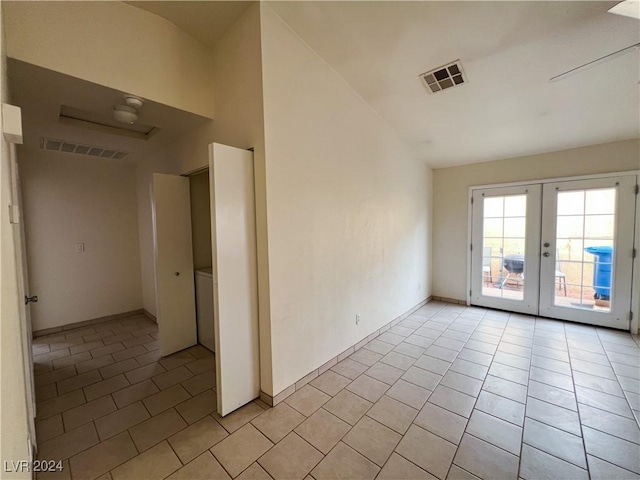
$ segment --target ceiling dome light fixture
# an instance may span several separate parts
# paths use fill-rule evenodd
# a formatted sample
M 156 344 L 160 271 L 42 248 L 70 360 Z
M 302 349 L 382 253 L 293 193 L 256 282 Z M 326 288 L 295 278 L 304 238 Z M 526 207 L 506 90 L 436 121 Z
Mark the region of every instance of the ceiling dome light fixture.
M 131 95 L 125 94 L 124 98 L 126 105 L 117 105 L 113 107 L 113 115 L 115 120 L 121 123 L 128 124 L 134 124 L 138 119 L 138 111 L 144 103 L 141 98 Z
M 116 121 L 126 124 L 134 124 L 138 120 L 138 116 L 137 112 L 134 108 L 124 105 L 118 105 L 113 107 L 113 115 Z

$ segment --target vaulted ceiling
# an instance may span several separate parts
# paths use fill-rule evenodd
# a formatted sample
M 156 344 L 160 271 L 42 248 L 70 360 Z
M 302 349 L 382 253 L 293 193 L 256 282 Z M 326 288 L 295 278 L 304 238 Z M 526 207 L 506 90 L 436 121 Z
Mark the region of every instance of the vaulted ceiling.
M 549 82 L 549 78 L 626 47 L 640 42 L 640 21 L 606 12 L 616 1 L 530 1 L 508 2 L 460 1 L 268 1 L 268 5 L 412 147 L 417 156 L 436 168 L 533 154 L 640 137 L 640 59 L 638 49 L 556 82 Z M 163 17 L 212 48 L 228 28 L 242 15 L 253 1 L 144 1 L 128 3 Z M 14 65 L 13 82 L 17 95 L 34 104 L 32 118 L 37 118 L 43 129 L 47 114 L 53 122 L 58 106 L 73 95 L 72 88 L 89 89 L 68 80 L 35 75 L 24 65 Z M 420 74 L 459 59 L 467 79 L 463 85 L 434 94 L 419 79 Z M 165 124 L 163 135 L 200 124 L 203 120 L 149 105 L 143 111 L 151 125 Z M 86 108 L 109 110 L 120 94 L 105 89 L 86 94 Z M 57 86 L 55 90 L 41 87 L 45 78 Z M 96 141 L 100 140 L 96 133 L 83 132 Z M 78 97 L 66 102 L 76 107 Z M 120 139 L 123 149 L 131 142 Z
M 268 5 L 385 120 L 409 143 L 419 157 L 435 168 L 533 154 L 638 137 L 640 133 L 640 94 L 638 86 L 640 67 L 639 49 L 556 82 L 548 82 L 552 77 L 621 49 L 640 42 L 640 21 L 606 12 L 618 2 L 604 1 L 529 1 L 507 2 L 475 1 L 267 1 Z M 213 27 L 217 18 L 229 18 L 214 13 L 217 2 L 129 2 L 164 17 L 210 46 L 219 33 Z M 456 60 L 461 61 L 467 80 L 463 86 L 432 94 L 420 80 L 420 74 Z M 238 14 L 247 2 L 223 2 L 225 15 Z M 204 37 L 208 23 L 213 26 L 208 41 Z
M 552 77 L 640 41 L 640 21 L 606 12 L 618 2 L 544 1 L 498 2 L 450 1 L 440 2 L 296 1 L 268 3 L 279 16 L 313 49 L 383 118 L 433 167 L 440 167 L 526 155 L 639 137 L 640 128 L 639 74 L 640 68 L 638 49 L 556 82 L 548 82 Z M 429 92 L 419 79 L 419 74 L 459 59 L 467 76 L 467 83 L 435 94 Z

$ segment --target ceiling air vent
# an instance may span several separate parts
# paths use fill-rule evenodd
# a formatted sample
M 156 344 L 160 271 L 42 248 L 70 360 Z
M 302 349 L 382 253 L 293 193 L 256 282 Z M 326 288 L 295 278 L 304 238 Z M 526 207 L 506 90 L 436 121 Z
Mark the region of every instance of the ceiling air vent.
M 45 150 L 84 155 L 95 157 L 118 159 L 118 160 L 123 159 L 130 153 L 112 149 L 95 146 L 86 145 L 54 139 L 46 138 L 41 138 L 41 148 Z
M 450 88 L 461 85 L 467 82 L 460 61 L 456 59 L 456 61 L 425 73 L 421 74 L 420 77 L 431 93 L 437 93 Z

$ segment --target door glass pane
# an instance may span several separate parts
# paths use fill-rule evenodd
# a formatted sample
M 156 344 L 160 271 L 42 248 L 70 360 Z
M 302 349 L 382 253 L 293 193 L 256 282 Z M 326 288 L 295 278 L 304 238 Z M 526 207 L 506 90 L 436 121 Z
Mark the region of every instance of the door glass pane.
M 608 215 L 587 215 L 585 218 L 585 239 L 609 240 L 613 239 L 614 223 L 614 217 L 613 213 Z
M 615 224 L 616 188 L 607 188 L 562 192 L 558 192 L 557 199 L 555 284 L 554 305 L 569 308 L 589 309 L 593 311 L 610 312 L 611 310 Z
M 524 250 L 525 243 L 524 239 L 504 238 L 504 244 L 503 251 L 505 256 L 510 255 L 519 255 L 523 254 Z
M 572 191 L 568 192 L 562 192 L 558 194 L 557 203 L 557 214 L 562 216 L 573 215 L 580 215 L 584 214 L 584 191 Z
M 586 196 L 585 213 L 590 215 L 599 214 L 614 214 L 615 202 L 615 190 L 610 188 L 611 189 L 596 189 L 587 191 Z
M 491 237 L 502 238 L 503 236 L 504 222 L 504 218 L 484 218 L 484 231 L 486 237 Z
M 504 217 L 518 217 L 522 218 L 526 216 L 526 195 L 520 195 L 518 196 L 511 196 L 508 201 L 504 202 Z
M 524 263 L 526 224 L 526 195 L 509 195 L 483 198 L 483 246 L 482 295 L 523 301 L 524 292 Z
M 504 237 L 511 238 L 521 238 L 525 230 L 525 216 L 521 217 L 504 218 Z
M 556 233 L 557 237 L 567 239 L 578 238 L 582 238 L 582 235 L 584 227 L 584 216 L 569 215 L 565 216 L 558 216 Z
M 483 207 L 484 211 L 484 218 L 502 218 L 504 215 L 504 203 L 501 197 L 488 197 L 484 199 L 484 203 Z

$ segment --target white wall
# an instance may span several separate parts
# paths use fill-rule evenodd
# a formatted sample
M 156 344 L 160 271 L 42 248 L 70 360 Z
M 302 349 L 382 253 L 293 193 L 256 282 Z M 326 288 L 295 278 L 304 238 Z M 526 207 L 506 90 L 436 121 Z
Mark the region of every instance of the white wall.
M 242 18 L 228 31 L 215 48 L 213 69 L 214 79 L 214 96 L 216 100 L 216 118 L 214 122 L 214 134 L 215 142 L 242 148 L 254 148 L 254 170 L 256 213 L 256 229 L 258 276 L 261 390 L 271 395 L 273 391 L 269 275 L 266 196 L 265 152 L 264 133 L 263 90 L 261 31 L 261 9 L 258 3 L 249 8 Z
M 193 261 L 194 269 L 210 268 L 212 264 L 211 220 L 210 197 L 209 170 L 190 176 L 190 196 L 192 235 Z
M 21 335 L 24 329 L 20 322 L 19 308 L 22 300 L 17 281 L 18 269 L 16 258 L 16 246 L 14 240 L 14 229 L 20 226 L 11 226 L 9 218 L 10 180 L 9 170 L 10 154 L 10 147 L 5 140 L 3 135 L 0 135 L 0 270 L 0 374 L 2 381 L 0 403 L 0 464 L 4 466 L 5 462 L 30 460 L 29 426 L 30 422 L 27 405 L 27 382 L 23 359 L 23 339 Z M 0 11 L 0 43 L 2 48 L 0 62 L 0 102 L 9 103 L 9 94 L 7 86 L 7 71 L 4 35 L 4 18 Z M 3 473 L 2 478 L 27 479 L 32 477 L 26 472 Z M 2 130 L 2 119 L 0 119 L 0 133 Z
M 6 16 L 7 56 L 20 60 L 162 103 L 211 118 L 213 114 L 212 74 L 208 48 L 164 18 L 120 2 L 64 1 L 15 1 L 1 4 Z
M 429 225 L 431 172 L 427 166 L 416 159 L 396 133 L 371 110 L 359 96 L 266 5 L 262 5 L 262 34 L 267 203 L 271 305 L 271 334 L 273 361 L 273 392 L 277 394 L 303 376 L 428 297 L 431 290 L 428 279 L 430 231 Z M 361 323 L 356 325 L 356 314 L 361 314 Z
M 40 298 L 32 308 L 33 330 L 39 330 L 134 310 L 142 308 L 135 174 L 131 167 L 116 160 L 94 158 L 54 152 L 20 150 L 18 158 L 21 166 L 30 290 Z M 73 246 L 77 243 L 84 243 L 85 253 L 76 253 Z
M 591 146 L 544 154 L 435 170 L 433 174 L 434 189 L 433 200 L 434 204 L 433 229 L 433 295 L 461 300 L 466 299 L 467 279 L 467 256 L 468 188 L 472 186 L 592 174 L 640 169 L 640 140 L 631 140 Z
M 269 321 L 269 294 L 268 289 L 266 235 L 266 219 L 264 175 L 264 144 L 260 34 L 260 10 L 257 4 L 248 9 L 238 21 L 227 30 L 211 54 L 211 61 L 213 76 L 213 94 L 216 99 L 215 120 L 188 135 L 174 139 L 140 162 L 137 167 L 137 186 L 140 246 L 142 269 L 143 303 L 146 310 L 155 315 L 156 310 L 154 282 L 153 242 L 151 216 L 151 176 L 153 172 L 176 174 L 189 173 L 208 166 L 208 144 L 216 142 L 242 148 L 254 148 L 254 157 L 256 181 L 256 212 L 259 270 L 261 383 L 265 392 L 271 392 L 271 369 Z
M 213 142 L 223 143 L 242 148 L 249 148 L 259 143 L 259 149 L 263 150 L 260 133 L 254 133 L 262 130 L 262 115 L 254 112 L 262 112 L 261 80 L 260 75 L 259 12 L 256 6 L 250 8 L 222 37 L 215 51 L 210 52 L 209 62 L 215 75 L 211 86 L 215 96 L 221 95 L 222 100 L 216 104 L 216 119 L 190 133 L 179 138 L 173 138 L 155 152 L 138 162 L 137 169 L 140 232 L 143 276 L 144 308 L 155 314 L 155 299 L 153 277 L 153 248 L 150 187 L 153 172 L 180 175 L 208 167 L 208 145 Z

